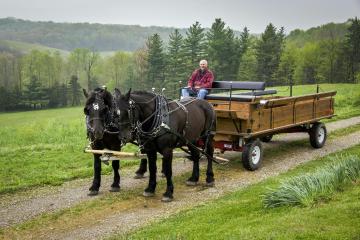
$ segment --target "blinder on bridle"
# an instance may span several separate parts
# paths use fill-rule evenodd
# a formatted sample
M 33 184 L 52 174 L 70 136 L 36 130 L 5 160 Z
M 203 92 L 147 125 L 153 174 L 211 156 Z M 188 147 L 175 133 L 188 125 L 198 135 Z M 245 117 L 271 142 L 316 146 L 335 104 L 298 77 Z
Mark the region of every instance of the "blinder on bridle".
M 111 124 L 111 110 L 110 110 L 108 105 L 106 104 L 105 103 L 104 99 L 98 95 L 100 93 L 95 93 L 95 101 L 91 104 L 93 105 L 88 105 L 84 108 L 84 112 L 86 116 L 86 123 L 87 131 L 92 133 L 95 131 L 91 125 L 91 122 L 95 120 L 101 120 L 104 125 L 105 130 L 107 126 Z M 99 117 L 90 117 L 90 112 L 89 108 L 91 107 L 96 111 L 104 111 L 99 113 Z

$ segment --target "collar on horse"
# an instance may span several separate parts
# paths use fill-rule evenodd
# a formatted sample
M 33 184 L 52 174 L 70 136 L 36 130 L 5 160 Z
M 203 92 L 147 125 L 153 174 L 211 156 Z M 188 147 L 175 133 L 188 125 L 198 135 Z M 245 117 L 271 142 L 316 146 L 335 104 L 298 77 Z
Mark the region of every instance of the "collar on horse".
M 128 114 L 132 133 L 136 135 L 137 142 L 140 144 L 141 139 L 146 139 L 145 143 L 146 142 L 161 135 L 165 133 L 164 129 L 170 129 L 168 125 L 169 123 L 169 113 L 168 102 L 164 95 L 156 94 L 154 98 L 147 102 L 154 101 L 154 109 L 153 113 L 148 116 L 147 118 L 142 121 L 139 120 L 141 110 L 139 106 L 140 102 L 137 103 L 134 99 L 130 99 L 129 103 L 129 107 Z M 144 127 L 145 124 L 151 124 L 145 130 Z M 149 122 L 152 118 L 152 122 L 150 123 Z M 143 146 L 144 144 L 139 145 Z

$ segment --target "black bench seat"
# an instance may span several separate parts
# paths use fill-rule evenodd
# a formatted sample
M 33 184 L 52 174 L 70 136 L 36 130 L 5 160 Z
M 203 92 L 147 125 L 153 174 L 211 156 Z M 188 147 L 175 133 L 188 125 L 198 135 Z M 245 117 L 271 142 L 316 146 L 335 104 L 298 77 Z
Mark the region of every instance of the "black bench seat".
M 254 100 L 256 96 L 260 96 L 272 94 L 276 94 L 278 92 L 275 90 L 265 90 L 265 82 L 248 82 L 228 81 L 214 81 L 210 90 L 211 91 L 221 90 L 224 91 L 230 91 L 227 95 L 221 94 L 208 94 L 205 99 L 210 100 L 241 101 L 246 102 L 250 102 Z M 244 92 L 234 93 L 233 90 L 251 90 L 251 92 Z M 231 91 L 231 99 L 230 97 L 230 93 Z

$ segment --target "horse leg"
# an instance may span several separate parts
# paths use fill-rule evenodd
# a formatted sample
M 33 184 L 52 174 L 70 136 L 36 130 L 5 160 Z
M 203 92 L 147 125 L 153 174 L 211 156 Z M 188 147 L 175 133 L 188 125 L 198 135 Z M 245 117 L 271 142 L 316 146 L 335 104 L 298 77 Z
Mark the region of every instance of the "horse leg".
M 215 185 L 215 181 L 214 176 L 212 165 L 213 163 L 212 159 L 214 151 L 214 146 L 213 148 L 212 142 L 213 136 L 212 135 L 208 136 L 208 137 L 206 149 L 206 153 L 211 157 L 207 157 L 208 162 L 206 174 L 207 175 L 206 180 L 206 186 L 211 187 L 212 187 Z
M 120 182 L 119 167 L 120 165 L 119 160 L 114 160 L 116 161 L 112 161 L 112 166 L 114 173 L 114 177 L 113 182 L 110 189 L 110 192 L 119 192 L 120 190 Z
M 143 178 L 145 173 L 147 170 L 147 160 L 148 159 L 144 158 L 140 160 L 142 161 L 141 162 L 139 168 L 135 173 L 135 177 L 133 178 L 138 179 Z
M 149 151 L 147 153 L 149 165 L 149 181 L 148 186 L 144 191 L 143 195 L 146 197 L 154 196 L 156 187 L 156 173 L 157 169 L 156 165 L 157 153 L 156 151 Z
M 199 178 L 199 162 L 200 156 L 198 150 L 193 147 L 189 145 L 188 146 L 188 147 L 191 153 L 191 159 L 193 162 L 193 169 L 191 177 L 186 181 L 186 185 L 190 186 L 194 186 L 198 184 Z
M 98 154 L 94 154 L 94 176 L 92 185 L 89 189 L 89 191 L 90 191 L 88 195 L 92 196 L 98 194 L 101 181 L 101 166 L 100 155 Z
M 163 195 L 162 201 L 164 202 L 168 202 L 172 201 L 173 197 L 173 192 L 174 188 L 172 180 L 172 164 L 173 150 L 169 148 L 164 151 L 163 152 L 163 170 L 166 177 L 167 185 L 166 191 Z

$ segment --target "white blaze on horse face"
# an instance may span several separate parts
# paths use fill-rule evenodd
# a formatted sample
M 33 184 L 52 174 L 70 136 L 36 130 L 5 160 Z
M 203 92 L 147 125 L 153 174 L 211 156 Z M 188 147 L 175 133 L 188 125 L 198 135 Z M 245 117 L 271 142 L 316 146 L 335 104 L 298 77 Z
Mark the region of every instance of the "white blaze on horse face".
M 97 103 L 93 103 L 93 108 L 95 111 L 99 110 L 99 105 Z
M 120 115 L 120 111 L 119 108 L 116 112 L 119 117 Z

